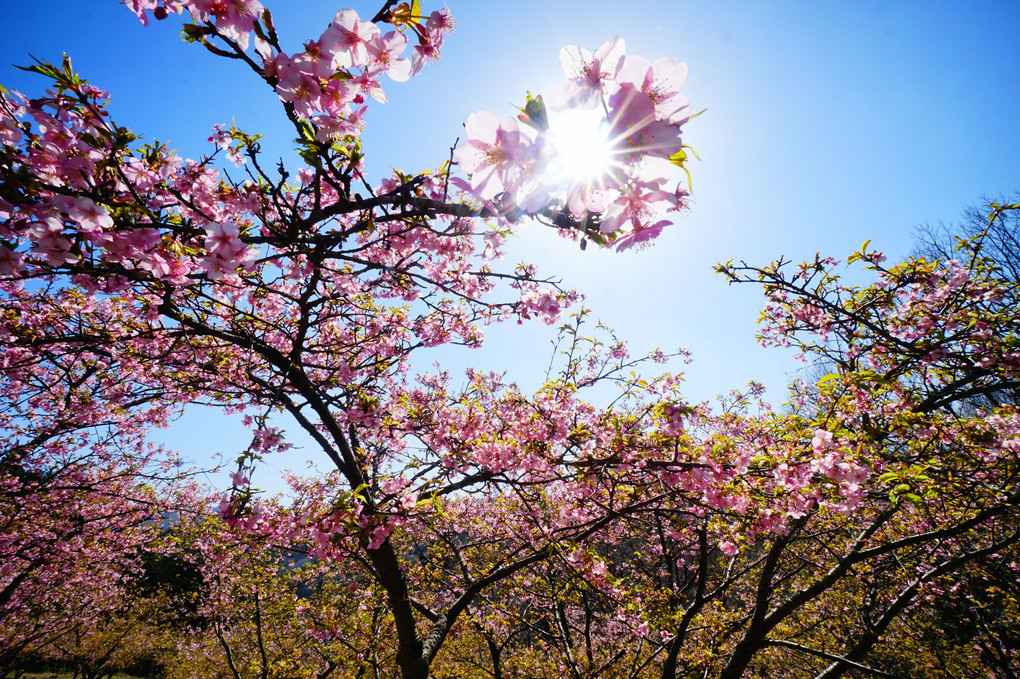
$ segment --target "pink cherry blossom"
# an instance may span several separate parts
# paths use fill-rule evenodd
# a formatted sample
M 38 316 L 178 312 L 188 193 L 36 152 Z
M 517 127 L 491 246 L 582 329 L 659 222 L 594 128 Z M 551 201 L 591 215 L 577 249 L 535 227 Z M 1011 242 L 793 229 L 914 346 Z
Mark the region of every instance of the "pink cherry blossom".
M 25 269 L 24 254 L 10 249 L 4 245 L 0 245 L 0 275 L 6 276 L 16 273 Z
M 490 200 L 504 190 L 512 190 L 523 183 L 527 171 L 535 161 L 536 149 L 531 139 L 519 129 L 515 120 L 510 118 L 500 121 L 488 112 L 480 111 L 470 115 L 465 125 L 467 140 L 455 149 L 455 156 L 462 169 L 471 175 L 471 188 L 482 200 Z
M 677 207 L 675 194 L 661 189 L 659 182 L 636 180 L 622 187 L 617 197 L 606 210 L 600 229 L 604 232 L 613 232 L 629 225 L 633 229 L 645 228 L 659 221 L 668 211 Z
M 608 137 L 619 158 L 625 162 L 645 156 L 669 157 L 682 149 L 679 127 L 657 117 L 655 101 L 647 94 L 639 90 L 629 83 L 623 83 L 609 101 L 610 113 L 610 129 Z
M 581 108 L 589 108 L 597 106 L 606 90 L 606 84 L 614 78 L 621 59 L 625 52 L 625 42 L 615 36 L 598 48 L 594 54 L 579 46 L 568 46 L 561 49 L 559 58 L 562 69 L 568 80 L 550 100 L 550 105 L 560 108 L 574 107 Z
M 19 142 L 22 138 L 22 133 L 16 121 L 0 111 L 0 143 L 11 144 Z
M 355 95 L 352 101 L 357 104 L 363 103 L 366 97 L 370 97 L 381 103 L 386 103 L 387 99 L 386 95 L 380 83 L 376 78 L 377 74 L 367 70 L 344 82 Z
M 280 96 L 281 100 L 294 104 L 296 113 L 302 117 L 309 117 L 322 108 L 321 103 L 322 90 L 319 79 L 312 73 L 302 70 L 301 65 L 292 62 L 281 77 L 276 86 L 276 90 Z
M 114 223 L 107 209 L 103 206 L 95 204 L 92 200 L 86 197 L 79 197 L 72 200 L 66 209 L 69 218 L 78 223 L 80 230 L 86 233 L 97 233 L 114 228 Z
M 687 98 L 679 93 L 687 78 L 687 68 L 686 64 L 667 57 L 658 59 L 653 63 L 637 55 L 626 55 L 621 60 L 616 78 L 618 84 L 630 83 L 653 101 L 657 118 L 674 124 L 682 123 L 691 114 Z
M 364 67 L 368 59 L 367 43 L 382 33 L 374 23 L 361 20 L 354 9 L 344 9 L 337 12 L 330 26 L 322 36 L 321 41 L 323 51 L 332 55 L 334 67 L 347 69 Z
M 366 70 L 374 75 L 385 73 L 393 80 L 399 82 L 406 81 L 411 75 L 411 60 L 397 57 L 405 48 L 407 44 L 407 37 L 403 34 L 393 30 L 384 35 L 377 35 L 368 40 L 365 45 L 367 53 Z

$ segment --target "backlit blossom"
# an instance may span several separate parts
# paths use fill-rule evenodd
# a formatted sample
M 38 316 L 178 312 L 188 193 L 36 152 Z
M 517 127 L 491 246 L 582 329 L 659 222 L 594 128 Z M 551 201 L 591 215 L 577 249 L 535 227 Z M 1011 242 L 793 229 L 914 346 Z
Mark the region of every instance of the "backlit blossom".
M 627 55 L 622 58 L 616 78 L 618 83 L 629 83 L 651 99 L 654 105 L 657 118 L 673 123 L 680 123 L 689 116 L 690 109 L 688 99 L 679 93 L 685 83 L 687 75 L 687 65 L 672 58 L 661 58 L 652 63 L 639 55 Z
M 467 140 L 456 148 L 454 154 L 461 167 L 470 174 L 472 190 L 483 200 L 490 200 L 502 191 L 512 189 L 522 183 L 526 171 L 534 161 L 536 150 L 531 139 L 519 129 L 516 120 L 509 118 L 499 121 L 491 113 L 480 111 L 470 115 L 465 125 Z
M 623 161 L 637 160 L 642 156 L 655 156 L 668 158 L 682 149 L 679 127 L 658 118 L 655 103 L 649 95 L 637 89 L 631 83 L 624 83 L 610 100 L 610 130 L 608 136 L 617 157 Z
M 568 46 L 561 49 L 559 58 L 562 69 L 568 80 L 550 100 L 550 105 L 559 108 L 575 107 L 586 108 L 597 106 L 604 92 L 607 81 L 613 79 L 620 61 L 625 52 L 625 41 L 614 36 L 596 50 L 594 54 L 579 46 Z
M 634 181 L 620 189 L 617 197 L 606 210 L 600 229 L 604 232 L 612 232 L 629 225 L 634 229 L 646 228 L 659 221 L 667 211 L 676 207 L 675 194 L 660 188 L 660 182 L 644 181 Z

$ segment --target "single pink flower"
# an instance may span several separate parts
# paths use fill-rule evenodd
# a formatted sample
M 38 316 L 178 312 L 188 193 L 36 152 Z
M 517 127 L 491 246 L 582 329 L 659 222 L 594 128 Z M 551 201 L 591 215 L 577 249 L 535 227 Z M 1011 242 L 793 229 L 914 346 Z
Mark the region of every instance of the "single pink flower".
M 262 15 L 264 8 L 258 0 L 221 0 L 220 4 L 226 7 L 216 13 L 216 28 L 222 35 L 237 42 L 242 50 L 247 50 L 249 43 L 249 36 L 253 29 L 254 23 Z
M 454 153 L 460 166 L 471 175 L 472 192 L 484 200 L 490 200 L 504 190 L 510 190 L 522 184 L 527 170 L 533 162 L 536 154 L 533 141 L 519 130 L 516 119 L 507 118 L 500 122 L 490 112 L 480 111 L 470 115 L 465 125 L 467 140 L 456 148 Z
M 103 206 L 95 204 L 92 200 L 86 197 L 79 197 L 74 199 L 66 211 L 70 220 L 78 223 L 80 230 L 85 233 L 95 233 L 114 228 L 114 223 L 107 209 Z
M 320 40 L 323 51 L 332 55 L 334 67 L 347 69 L 364 67 L 368 57 L 367 42 L 382 32 L 375 24 L 369 21 L 362 21 L 354 9 L 344 9 L 337 12 L 331 25 L 323 34 Z
M 624 83 L 610 99 L 610 131 L 608 137 L 620 159 L 626 162 L 638 160 L 640 156 L 647 155 L 668 158 L 682 149 L 682 142 L 680 136 L 680 127 L 658 119 L 654 100 L 647 94 L 639 90 L 629 83 Z
M 661 231 L 662 225 L 659 221 L 669 210 L 677 207 L 675 194 L 659 188 L 661 182 L 635 180 L 629 184 L 621 187 L 618 195 L 606 210 L 600 228 L 601 232 L 612 232 L 630 226 L 632 231 L 655 228 Z
M 386 73 L 393 81 L 402 82 L 409 79 L 411 70 L 411 60 L 404 58 L 399 58 L 400 53 L 404 50 L 407 44 L 407 37 L 396 31 L 391 31 L 383 35 L 376 35 L 366 43 L 366 47 L 368 55 L 367 59 L 366 70 L 374 74 Z
M 445 7 L 441 10 L 433 11 L 430 15 L 426 22 L 426 30 L 431 34 L 435 34 L 439 39 L 440 45 L 442 41 L 442 35 L 453 33 L 455 25 L 455 21 L 448 7 Z
M 322 47 L 321 41 L 308 41 L 303 52 L 291 56 L 291 64 L 296 67 L 320 80 L 327 80 L 334 72 L 332 54 Z
M 651 240 L 659 236 L 663 229 L 672 223 L 668 220 L 660 220 L 651 224 L 642 224 L 634 225 L 629 232 L 618 238 L 613 243 L 613 247 L 618 251 L 623 251 L 637 244 Z
M 156 9 L 160 0 L 124 0 L 124 4 L 135 14 L 143 25 L 148 26 L 148 19 L 146 11 Z
M 9 275 L 21 271 L 25 269 L 24 254 L 10 249 L 0 244 L 0 275 Z
M 438 60 L 440 56 L 440 42 L 429 33 L 426 38 L 413 47 L 410 76 L 416 75 L 422 71 L 425 65 L 429 62 Z
M 621 61 L 616 76 L 617 83 L 621 85 L 626 83 L 631 85 L 649 97 L 655 105 L 656 116 L 660 119 L 677 124 L 686 121 L 690 114 L 689 101 L 679 92 L 687 80 L 687 65 L 672 58 L 662 58 L 652 63 L 642 57 L 635 55 L 626 55 Z
M 567 46 L 561 49 L 559 57 L 562 69 L 569 80 L 550 99 L 550 105 L 556 108 L 576 107 L 581 108 L 590 108 L 597 106 L 605 90 L 605 82 L 614 78 L 619 63 L 625 52 L 625 42 L 615 36 L 596 50 L 594 54 L 579 46 Z
M 0 143 L 13 144 L 19 142 L 22 138 L 22 132 L 16 120 L 0 112 Z
M 290 66 L 277 84 L 276 89 L 282 101 L 293 103 L 297 114 L 302 117 L 310 117 L 316 111 L 321 109 L 321 97 L 322 93 L 319 79 L 315 75 L 304 70 L 299 65 L 292 62 Z
M 360 74 L 346 81 L 345 82 L 355 94 L 352 102 L 356 104 L 364 103 L 365 97 L 370 97 L 381 103 L 387 103 L 387 97 L 380 83 L 376 78 L 377 74 L 370 71 L 365 71 Z

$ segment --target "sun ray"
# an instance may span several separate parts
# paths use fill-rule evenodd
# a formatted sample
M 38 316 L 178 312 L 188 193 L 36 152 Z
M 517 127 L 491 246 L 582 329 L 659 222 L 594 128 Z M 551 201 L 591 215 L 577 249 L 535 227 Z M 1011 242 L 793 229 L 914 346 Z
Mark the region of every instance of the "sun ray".
M 555 151 L 548 171 L 554 181 L 574 185 L 595 183 L 609 171 L 612 161 L 612 147 L 607 134 L 607 128 L 601 110 L 572 110 L 562 111 L 550 117 L 550 134 Z

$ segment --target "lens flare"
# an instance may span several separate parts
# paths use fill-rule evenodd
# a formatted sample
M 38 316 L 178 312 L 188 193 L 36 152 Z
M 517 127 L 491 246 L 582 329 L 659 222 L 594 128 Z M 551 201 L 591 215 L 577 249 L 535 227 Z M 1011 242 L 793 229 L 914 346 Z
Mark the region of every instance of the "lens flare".
M 555 116 L 550 118 L 550 133 L 555 151 L 549 170 L 555 179 L 572 185 L 593 183 L 606 174 L 610 168 L 612 157 L 612 146 L 607 137 L 608 130 L 600 110 L 570 110 L 558 112 Z

